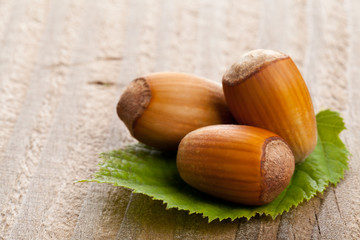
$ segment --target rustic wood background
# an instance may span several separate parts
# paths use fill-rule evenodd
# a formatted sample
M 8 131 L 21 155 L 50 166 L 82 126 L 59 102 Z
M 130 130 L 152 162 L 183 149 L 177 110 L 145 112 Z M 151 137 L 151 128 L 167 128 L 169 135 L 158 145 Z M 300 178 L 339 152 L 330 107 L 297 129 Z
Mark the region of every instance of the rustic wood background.
M 303 1 L 241 0 L 216 1 L 206 0 L 121 0 L 117 1 L 73 0 L 18 0 L 14 1 L 0 0 L 0 239 L 360 239 L 360 165 L 359 160 L 360 100 L 360 1 L 322 0 Z M 323 194 L 273 220 L 267 217 L 257 217 L 248 222 L 244 219 L 209 223 L 199 215 L 189 215 L 184 211 L 166 210 L 162 203 L 124 189 L 103 184 L 73 183 L 79 179 L 89 178 L 97 168 L 98 153 L 120 147 L 133 141 L 123 123 L 119 121 L 115 113 L 115 105 L 125 86 L 136 76 L 155 71 L 182 71 L 197 74 L 218 81 L 227 67 L 245 52 L 255 48 L 267 48 L 283 51 L 293 57 L 308 84 L 317 111 L 328 108 L 339 111 L 345 119 L 348 130 L 341 135 L 353 155 L 343 181 L 336 188 L 331 187 Z

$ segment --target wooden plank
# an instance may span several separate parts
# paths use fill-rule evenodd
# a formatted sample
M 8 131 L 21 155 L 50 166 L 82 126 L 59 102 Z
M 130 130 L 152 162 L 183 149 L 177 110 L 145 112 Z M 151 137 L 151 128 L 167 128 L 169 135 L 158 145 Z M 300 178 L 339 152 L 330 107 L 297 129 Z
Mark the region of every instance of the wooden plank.
M 12 19 L 12 18 L 14 11 L 12 11 L 15 3 L 14 1 L 5 1 L 1 4 L 0 5 L 0 44 L 3 45 L 4 45 L 4 40 L 7 35 L 9 27 L 10 27 L 10 22 L 12 22 L 16 19 Z
M 346 85 L 347 81 L 347 67 L 346 63 L 348 58 L 348 34 L 345 3 L 337 0 L 330 3 L 323 1 L 321 2 L 324 11 L 322 16 L 324 29 L 323 34 L 321 52 L 318 60 L 320 63 L 316 71 L 320 73 L 318 84 L 318 91 L 316 96 L 318 100 L 318 109 L 330 108 L 339 111 L 343 113 L 345 109 L 348 94 Z M 338 202 L 336 191 L 332 186 L 324 194 L 324 198 L 321 202 L 320 208 L 316 216 L 318 227 L 316 235 L 321 238 L 328 239 L 347 239 L 350 237 L 346 229 L 346 223 L 343 218 L 343 215 Z M 338 185 L 337 190 L 346 184 L 347 179 Z
M 70 81 L 73 79 L 85 80 L 84 71 L 73 70 L 68 71 L 70 62 L 81 62 L 83 59 L 81 55 L 73 56 L 79 46 L 84 44 L 84 39 L 88 38 L 91 29 L 81 25 L 81 22 L 87 17 L 82 15 L 84 12 L 84 2 L 79 1 L 75 3 L 71 3 L 65 17 L 65 28 L 62 29 L 60 37 L 65 37 L 59 42 L 61 51 L 55 50 L 55 63 L 48 66 L 54 71 L 51 72 L 55 75 L 53 78 L 55 82 L 64 77 L 64 80 L 59 80 L 63 86 L 63 91 L 56 95 L 56 91 L 61 91 L 61 86 L 52 85 L 53 91 L 48 92 L 49 101 L 44 104 L 50 104 L 50 109 L 56 109 L 56 112 L 47 112 L 39 115 L 38 121 L 51 121 L 47 141 L 42 150 L 35 158 L 36 164 L 31 165 L 31 170 L 29 178 L 28 188 L 23 190 L 24 197 L 17 214 L 17 218 L 11 229 L 9 229 L 9 238 L 14 239 L 21 239 L 26 237 L 33 238 L 37 238 L 46 225 L 42 221 L 46 219 L 45 216 L 51 211 L 51 207 L 56 201 L 58 194 L 61 193 L 61 188 L 66 186 L 70 182 L 74 181 L 71 175 L 68 180 L 69 171 L 76 166 L 76 161 L 67 161 L 68 158 L 77 140 L 72 133 L 77 131 L 73 124 L 77 111 L 77 103 L 79 100 L 77 92 L 81 81 Z M 92 50 L 91 41 L 87 40 L 85 44 Z M 77 31 L 83 34 L 82 39 L 78 37 Z M 30 148 L 26 150 L 31 153 L 34 149 Z M 59 102 L 58 108 L 51 104 L 56 104 Z M 90 51 L 88 53 L 87 58 L 91 57 Z M 49 29 L 49 34 L 54 33 Z M 59 10 L 55 7 L 54 11 Z
M 229 2 L 227 11 L 226 12 L 227 18 L 225 24 L 225 32 L 227 40 L 227 44 L 223 51 L 224 56 L 224 66 L 222 66 L 222 72 L 225 72 L 233 63 L 237 61 L 242 54 L 253 49 L 257 48 L 257 41 L 259 33 L 258 28 L 260 26 L 261 18 L 262 5 L 260 1 L 245 0 L 240 2 L 235 0 Z
M 108 11 L 115 18 L 120 17 L 120 19 L 112 19 L 118 22 L 117 31 L 113 31 L 110 21 L 108 31 L 110 42 L 117 38 L 120 32 L 122 36 L 119 40 L 120 53 L 117 57 L 122 59 L 119 65 L 113 80 L 117 82 L 120 86 L 113 97 L 111 104 L 112 108 L 109 119 L 111 120 L 106 135 L 106 139 L 103 144 L 102 151 L 110 150 L 133 141 L 128 132 L 125 126 L 121 124 L 115 112 L 115 107 L 119 98 L 120 94 L 123 90 L 125 85 L 139 74 L 139 70 L 135 67 L 138 65 L 138 55 L 142 30 L 142 25 L 138 20 L 138 11 L 146 11 L 145 6 L 139 1 L 130 1 L 114 9 L 116 11 L 112 13 L 110 7 Z M 92 184 L 84 202 L 73 233 L 72 238 L 77 239 L 108 238 L 112 239 L 116 236 L 128 203 L 130 192 L 121 188 L 116 188 L 111 186 L 105 185 Z M 115 213 L 110 209 L 116 209 Z
M 196 41 L 197 46 L 195 52 L 193 52 L 194 64 L 195 65 L 194 74 L 200 75 L 213 80 L 217 82 L 221 82 L 223 70 L 226 68 L 224 50 L 227 46 L 227 33 L 226 35 L 227 28 L 225 26 L 227 18 L 227 13 L 231 6 L 230 2 L 208 1 L 204 0 L 199 2 L 201 11 L 199 11 L 197 23 L 198 33 Z
M 25 98 L 28 85 L 31 78 L 32 71 L 36 63 L 37 57 L 37 50 L 39 46 L 38 38 L 42 31 L 42 24 L 33 24 L 34 20 L 27 21 L 33 17 L 29 12 L 31 8 L 39 5 L 34 4 L 24 3 L 10 11 L 11 6 L 5 5 L 2 9 L 7 10 L 13 14 L 5 14 L 1 16 L 1 20 L 10 24 L 2 26 L 1 43 L 3 49 L 0 53 L 0 104 L 1 104 L 0 113 L 2 117 L 0 124 L 1 131 L 0 138 L 0 149 L 2 154 L 6 147 L 16 123 L 17 117 L 20 113 L 21 108 Z M 38 21 L 44 21 L 45 13 L 45 9 L 39 6 L 39 12 L 37 13 Z
M 342 135 L 352 155 L 349 164 L 349 169 L 345 174 L 345 179 L 334 190 L 334 194 L 336 198 L 337 207 L 346 226 L 344 230 L 349 239 L 360 239 L 360 233 L 359 229 L 360 202 L 358 197 L 357 197 L 360 191 L 360 182 L 359 175 L 360 167 L 359 160 L 360 154 L 358 146 L 359 143 L 359 139 L 356 135 L 360 128 L 359 118 L 360 114 L 360 104 L 359 100 L 360 94 L 358 90 L 360 85 L 359 78 L 360 71 L 359 70 L 360 59 L 359 54 L 360 48 L 359 44 L 360 36 L 360 17 L 357 10 L 360 9 L 360 5 L 358 1 L 347 1 L 345 11 L 348 12 L 347 19 L 343 19 L 348 23 L 349 28 L 347 30 L 348 34 L 348 49 L 345 53 L 348 55 L 347 59 L 340 58 L 339 60 L 345 61 L 340 64 L 341 68 L 346 67 L 347 71 L 345 75 L 338 78 L 342 79 L 346 78 L 346 82 L 347 98 L 344 104 L 343 117 L 345 118 L 346 126 L 348 130 Z M 340 72 L 335 76 L 338 76 L 344 72 Z
M 2 133 L 0 141 L 1 149 L 0 156 L 1 162 L 0 175 L 0 200 L 0 208 L 1 212 L 0 219 L 0 236 L 6 236 L 10 227 L 16 219 L 16 215 L 19 207 L 23 199 L 23 194 L 26 189 L 34 161 L 34 156 L 24 154 L 26 150 L 34 146 L 34 152 L 38 152 L 38 148 L 37 143 L 29 147 L 28 136 L 36 134 L 32 125 L 34 119 L 33 112 L 37 112 L 40 106 L 41 100 L 40 98 L 35 101 L 34 95 L 41 97 L 46 92 L 36 83 L 29 81 L 33 79 L 33 71 L 38 58 L 38 50 L 40 46 L 40 37 L 43 30 L 43 24 L 46 18 L 46 6 L 43 6 L 41 2 L 31 4 L 25 3 L 14 12 L 12 17 L 15 22 L 9 21 L 15 33 L 10 33 L 4 38 L 5 51 L 0 51 L 2 54 L 0 57 L 3 62 L 2 67 L 7 67 L 6 71 L 2 68 L 2 81 L 0 99 L 2 107 L 0 111 L 2 118 L 0 125 Z M 42 83 L 45 90 L 47 84 Z M 25 162 L 24 155 L 29 159 Z M 19 39 L 14 42 L 16 35 Z M 19 14 L 19 19 L 15 16 Z M 18 27 L 23 25 L 23 29 Z

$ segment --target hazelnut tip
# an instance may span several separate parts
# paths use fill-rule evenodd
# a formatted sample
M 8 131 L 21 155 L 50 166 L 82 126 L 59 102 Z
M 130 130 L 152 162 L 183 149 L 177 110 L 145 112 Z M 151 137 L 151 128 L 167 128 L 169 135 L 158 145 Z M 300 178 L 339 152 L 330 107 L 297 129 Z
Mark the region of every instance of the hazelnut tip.
M 145 77 L 141 77 L 132 81 L 122 95 L 117 105 L 117 113 L 119 117 L 125 124 L 129 130 L 132 135 L 134 135 L 133 130 L 134 125 L 136 121 L 140 118 L 149 104 L 151 99 L 151 89 Z
M 289 58 L 287 55 L 276 51 L 264 49 L 257 49 L 252 51 L 248 52 L 241 57 L 240 60 L 233 64 L 225 73 L 223 77 L 223 84 L 230 86 L 238 85 L 243 81 L 247 79 L 256 72 L 260 70 L 260 68 L 269 63 L 282 59 Z
M 262 190 L 260 196 L 260 201 L 264 203 L 268 203 L 274 200 L 289 184 L 294 171 L 295 165 L 295 159 L 293 154 L 289 146 L 282 138 L 278 137 L 269 137 L 265 142 L 263 146 L 263 156 L 261 162 L 261 168 L 262 182 L 261 186 Z

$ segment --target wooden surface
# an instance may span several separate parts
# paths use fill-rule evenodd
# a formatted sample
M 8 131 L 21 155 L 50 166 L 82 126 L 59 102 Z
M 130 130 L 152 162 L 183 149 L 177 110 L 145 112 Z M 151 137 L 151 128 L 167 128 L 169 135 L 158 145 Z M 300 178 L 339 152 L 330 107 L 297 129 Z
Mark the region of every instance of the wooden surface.
M 72 1 L 20 0 L 14 1 L 0 0 L 0 239 L 360 239 L 360 165 L 359 160 L 360 100 L 360 1 L 340 1 L 237 0 L 221 1 L 176 0 L 144 0 L 110 1 L 82 0 Z M 125 127 L 116 117 L 115 106 L 121 93 L 130 81 L 141 74 L 158 71 L 181 71 L 198 74 L 219 82 L 226 68 L 246 51 L 256 48 L 270 48 L 288 53 L 298 65 L 308 85 L 317 111 L 328 108 L 339 111 L 345 119 L 348 130 L 341 135 L 352 154 L 350 166 L 343 181 L 335 188 L 331 187 L 323 194 L 273 220 L 266 217 L 257 217 L 248 222 L 244 219 L 209 223 L 199 215 L 189 216 L 186 212 L 166 209 L 162 203 L 124 189 L 105 185 L 73 182 L 79 179 L 89 178 L 97 168 L 98 153 L 123 146 L 133 141 Z

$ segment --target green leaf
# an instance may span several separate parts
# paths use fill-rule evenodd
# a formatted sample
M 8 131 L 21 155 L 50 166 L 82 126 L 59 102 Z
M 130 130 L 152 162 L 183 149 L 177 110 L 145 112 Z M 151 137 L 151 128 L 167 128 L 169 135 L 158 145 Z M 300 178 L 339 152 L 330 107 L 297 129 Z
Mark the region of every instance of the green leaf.
M 249 207 L 233 204 L 207 195 L 192 188 L 182 181 L 177 171 L 174 154 L 164 153 L 141 144 L 136 144 L 117 150 L 101 154 L 102 161 L 99 170 L 91 180 L 81 180 L 87 182 L 110 183 L 114 185 L 129 188 L 135 192 L 145 194 L 155 199 L 161 200 L 167 204 L 167 208 L 175 208 L 201 214 L 210 221 L 218 218 L 222 220 L 227 218 L 234 219 L 244 217 L 248 219 L 257 215 L 269 215 L 274 218 L 296 206 L 305 200 L 309 200 L 318 193 L 322 193 L 330 183 L 335 185 L 344 177 L 344 172 L 348 167 L 348 159 L 349 153 L 338 135 L 345 128 L 343 120 L 338 113 L 326 110 L 317 114 L 318 142 L 314 151 L 305 161 L 297 165 L 290 184 L 274 201 L 266 205 L 255 207 Z

